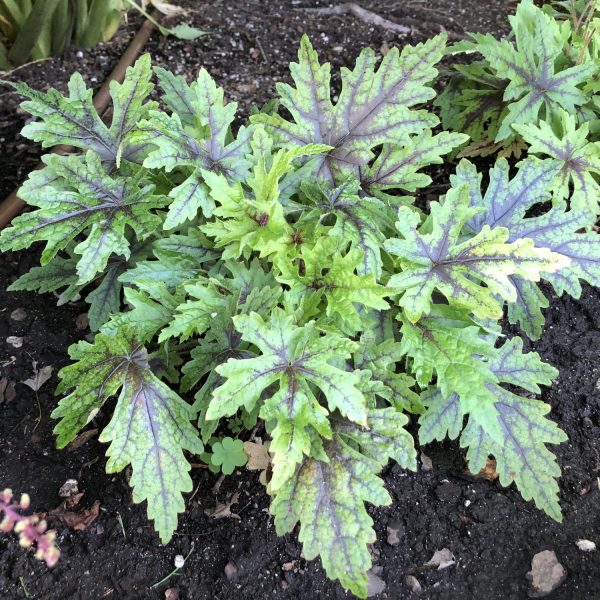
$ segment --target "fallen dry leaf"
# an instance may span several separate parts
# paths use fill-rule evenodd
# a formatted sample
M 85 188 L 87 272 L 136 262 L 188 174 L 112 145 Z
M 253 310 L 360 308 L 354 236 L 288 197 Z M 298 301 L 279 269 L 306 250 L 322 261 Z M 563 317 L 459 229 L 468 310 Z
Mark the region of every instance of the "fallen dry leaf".
M 205 514 L 210 517 L 217 519 L 218 518 L 229 518 L 240 519 L 239 515 L 231 512 L 231 506 L 238 503 L 239 497 L 239 492 L 235 492 L 227 499 L 222 503 L 218 501 L 214 509 L 205 509 Z
M 52 373 L 53 367 L 49 365 L 46 366 L 41 369 L 37 370 L 37 362 L 33 360 L 32 364 L 34 375 L 32 378 L 29 378 L 21 382 L 29 387 L 34 391 L 38 391 L 50 378 Z
M 490 481 L 494 481 L 500 476 L 496 470 L 496 460 L 488 457 L 485 467 L 480 470 L 477 474 L 473 474 L 476 478 L 481 479 L 486 479 Z
M 455 558 L 451 551 L 448 548 L 444 548 L 435 552 L 433 556 L 425 565 L 427 567 L 436 567 L 438 571 L 445 569 L 455 564 Z
M 77 435 L 75 439 L 69 444 L 68 449 L 76 449 L 84 445 L 88 441 L 94 437 L 98 434 L 98 429 L 94 428 L 94 429 L 87 430 Z
M 381 594 L 386 588 L 386 584 L 384 580 L 379 577 L 375 572 L 374 574 L 374 569 L 372 569 L 367 572 L 368 579 L 367 592 L 367 598 L 372 597 Z
M 16 397 L 15 382 L 10 381 L 6 378 L 0 378 L 0 403 L 5 402 L 3 401 L 10 402 Z
M 248 461 L 245 467 L 249 470 L 264 470 L 268 468 L 271 461 L 268 451 L 268 447 L 262 444 L 258 444 L 253 442 L 244 442 L 243 448 L 244 453 L 248 456 Z
M 182 7 L 171 3 L 165 0 L 149 0 L 150 4 L 157 10 L 166 16 L 170 17 L 186 13 L 186 9 Z
M 5 339 L 7 343 L 15 348 L 18 348 L 22 347 L 24 338 L 23 337 L 13 336 L 9 336 Z
M 74 530 L 85 530 L 96 520 L 99 514 L 100 504 L 98 500 L 95 501 L 91 508 L 78 511 L 73 510 L 79 503 L 84 494 L 80 492 L 70 497 L 65 499 L 59 506 L 48 513 L 48 517 L 60 520 L 68 527 Z

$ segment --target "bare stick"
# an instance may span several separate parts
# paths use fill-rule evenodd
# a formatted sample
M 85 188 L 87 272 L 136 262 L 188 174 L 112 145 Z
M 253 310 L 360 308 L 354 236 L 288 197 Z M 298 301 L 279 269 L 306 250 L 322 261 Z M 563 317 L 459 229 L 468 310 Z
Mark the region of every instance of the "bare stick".
M 305 9 L 320 15 L 346 15 L 351 14 L 368 24 L 381 27 L 399 33 L 406 34 L 415 33 L 414 29 L 396 23 L 382 17 L 375 13 L 363 8 L 355 3 L 343 3 L 330 8 Z

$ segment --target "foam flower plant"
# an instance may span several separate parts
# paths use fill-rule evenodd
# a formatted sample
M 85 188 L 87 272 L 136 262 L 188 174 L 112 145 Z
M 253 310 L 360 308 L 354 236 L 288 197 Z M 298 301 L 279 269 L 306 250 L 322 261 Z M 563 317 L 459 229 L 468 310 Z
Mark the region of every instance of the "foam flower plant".
M 141 58 L 114 95 L 120 111 L 132 111 L 118 148 L 92 112 L 93 134 L 80 155 L 53 157 L 24 184 L 22 196 L 37 209 L 16 219 L 0 236 L 4 252 L 44 241 L 41 263 L 10 287 L 60 292 L 59 303 L 83 297 L 90 305 L 96 337 L 70 347 L 71 364 L 60 371 L 59 402 L 53 413 L 58 445 L 64 447 L 101 412 L 106 425 L 98 438 L 108 444 L 108 473 L 130 468 L 134 502 L 144 502 L 163 543 L 169 543 L 192 486 L 191 464 L 210 455 L 228 473 L 245 460 L 236 450 L 252 430 L 269 439 L 271 462 L 267 490 L 279 535 L 298 527 L 305 559 L 320 557 L 329 576 L 360 597 L 365 597 L 375 533 L 367 505 L 388 505 L 392 501 L 378 472 L 392 459 L 404 469 L 416 469 L 414 440 L 406 427 L 412 418 L 421 443 L 459 437 L 471 470 L 478 471 L 493 454 L 503 486 L 514 482 L 524 497 L 556 519 L 561 520 L 557 481 L 560 469 L 548 445 L 563 442 L 565 435 L 546 417 L 550 407 L 535 397 L 557 374 L 533 352 L 524 354 L 518 337 L 498 343 L 504 307 L 534 337 L 543 327 L 541 279 L 549 281 L 558 292 L 580 293 L 580 279 L 598 284 L 598 240 L 587 211 L 566 207 L 564 189 L 551 203 L 553 182 L 561 167 L 554 159 L 527 159 L 511 179 L 505 161 L 492 168 L 487 191 L 481 189 L 481 174 L 469 161 L 460 162 L 447 193 L 417 207 L 414 194 L 432 181 L 422 170 L 465 142 L 466 135 L 435 130 L 438 120 L 423 103 L 434 97 L 433 82 L 446 43 L 443 34 L 423 44 L 390 51 L 378 65 L 373 51 L 362 51 L 353 69 L 342 69 L 339 99 L 332 100 L 329 64 L 322 64 L 306 36 L 292 69 L 293 85 L 279 85 L 282 113 L 272 104 L 236 130 L 236 107 L 204 70 L 192 84 L 161 69 L 155 70 L 165 110 L 143 100 L 153 86 L 148 57 Z M 77 76 L 71 86 L 82 102 L 17 88 L 31 98 L 24 106 L 41 118 L 24 132 L 50 144 L 70 141 L 90 107 Z M 143 80 L 129 106 L 119 97 Z M 530 209 L 541 202 L 550 209 L 530 217 Z M 98 139 L 114 145 L 108 154 Z
M 560 117 L 561 110 L 577 115 L 578 121 L 585 122 L 597 111 L 593 104 L 593 90 L 589 86 L 590 81 L 597 79 L 597 65 L 590 48 L 584 47 L 575 60 L 571 56 L 572 46 L 578 35 L 575 25 L 569 20 L 556 19 L 534 4 L 533 0 L 521 0 L 515 14 L 509 18 L 513 35 L 499 40 L 490 34 L 470 34 L 471 39 L 454 45 L 452 52 L 474 54 L 482 58 L 466 65 L 457 64 L 450 84 L 436 102 L 441 110 L 444 126 L 449 129 L 469 133 L 472 141 L 463 156 L 500 152 L 519 155 L 525 145 L 515 142 L 519 129 L 512 126 L 536 124 L 542 119 L 549 124 Z

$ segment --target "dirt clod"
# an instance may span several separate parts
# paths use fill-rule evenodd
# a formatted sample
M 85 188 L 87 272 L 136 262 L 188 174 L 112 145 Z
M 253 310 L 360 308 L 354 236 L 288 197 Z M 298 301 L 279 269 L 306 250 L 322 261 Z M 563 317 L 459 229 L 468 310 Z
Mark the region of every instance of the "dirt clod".
M 26 319 L 27 318 L 27 314 L 25 310 L 21 307 L 19 307 L 12 311 L 10 315 L 10 318 L 15 321 L 22 321 Z
M 405 584 L 410 588 L 413 593 L 418 594 L 422 592 L 422 587 L 419 581 L 415 576 L 411 575 L 407 575 L 404 580 Z
M 530 597 L 537 598 L 546 596 L 555 590 L 563 582 L 566 577 L 566 572 L 563 566 L 559 563 L 554 551 L 546 550 L 535 554 L 531 564 L 531 571 L 526 574 L 531 583 Z

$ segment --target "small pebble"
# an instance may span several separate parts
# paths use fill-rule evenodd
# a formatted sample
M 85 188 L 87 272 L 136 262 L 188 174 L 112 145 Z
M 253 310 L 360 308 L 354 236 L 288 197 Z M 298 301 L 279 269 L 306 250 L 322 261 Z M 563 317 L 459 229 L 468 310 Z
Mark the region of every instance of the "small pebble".
M 79 493 L 78 484 L 78 480 L 71 478 L 65 481 L 60 488 L 58 494 L 62 498 L 69 498 Z
M 559 563 L 554 551 L 546 550 L 534 555 L 531 564 L 531 571 L 527 573 L 526 577 L 531 583 L 531 588 L 529 592 L 530 597 L 538 598 L 543 597 L 548 595 L 561 585 L 566 577 L 566 572 L 563 566 Z
M 22 321 L 26 319 L 27 315 L 26 311 L 22 308 L 17 308 L 11 312 L 10 317 L 13 320 L 18 321 Z
M 398 545 L 405 532 L 404 527 L 400 519 L 391 519 L 387 525 L 387 543 L 393 546 Z
M 592 552 L 596 550 L 596 544 L 592 541 L 584 539 L 581 539 L 576 542 L 577 547 L 582 551 L 585 552 Z
M 420 453 L 421 465 L 421 469 L 424 471 L 431 471 L 433 468 L 433 466 L 431 458 L 424 453 L 422 452 Z
M 24 339 L 23 337 L 13 336 L 9 336 L 5 339 L 7 343 L 15 348 L 19 348 L 22 347 Z
M 235 581 L 237 578 L 238 570 L 237 566 L 233 561 L 229 561 L 226 565 L 224 569 L 224 571 L 226 578 L 230 581 Z
M 174 564 L 177 569 L 179 569 L 183 567 L 185 563 L 185 560 L 183 556 L 181 555 L 176 555 L 174 560 Z
M 165 600 L 178 600 L 179 598 L 179 592 L 177 588 L 168 588 L 165 592 Z

